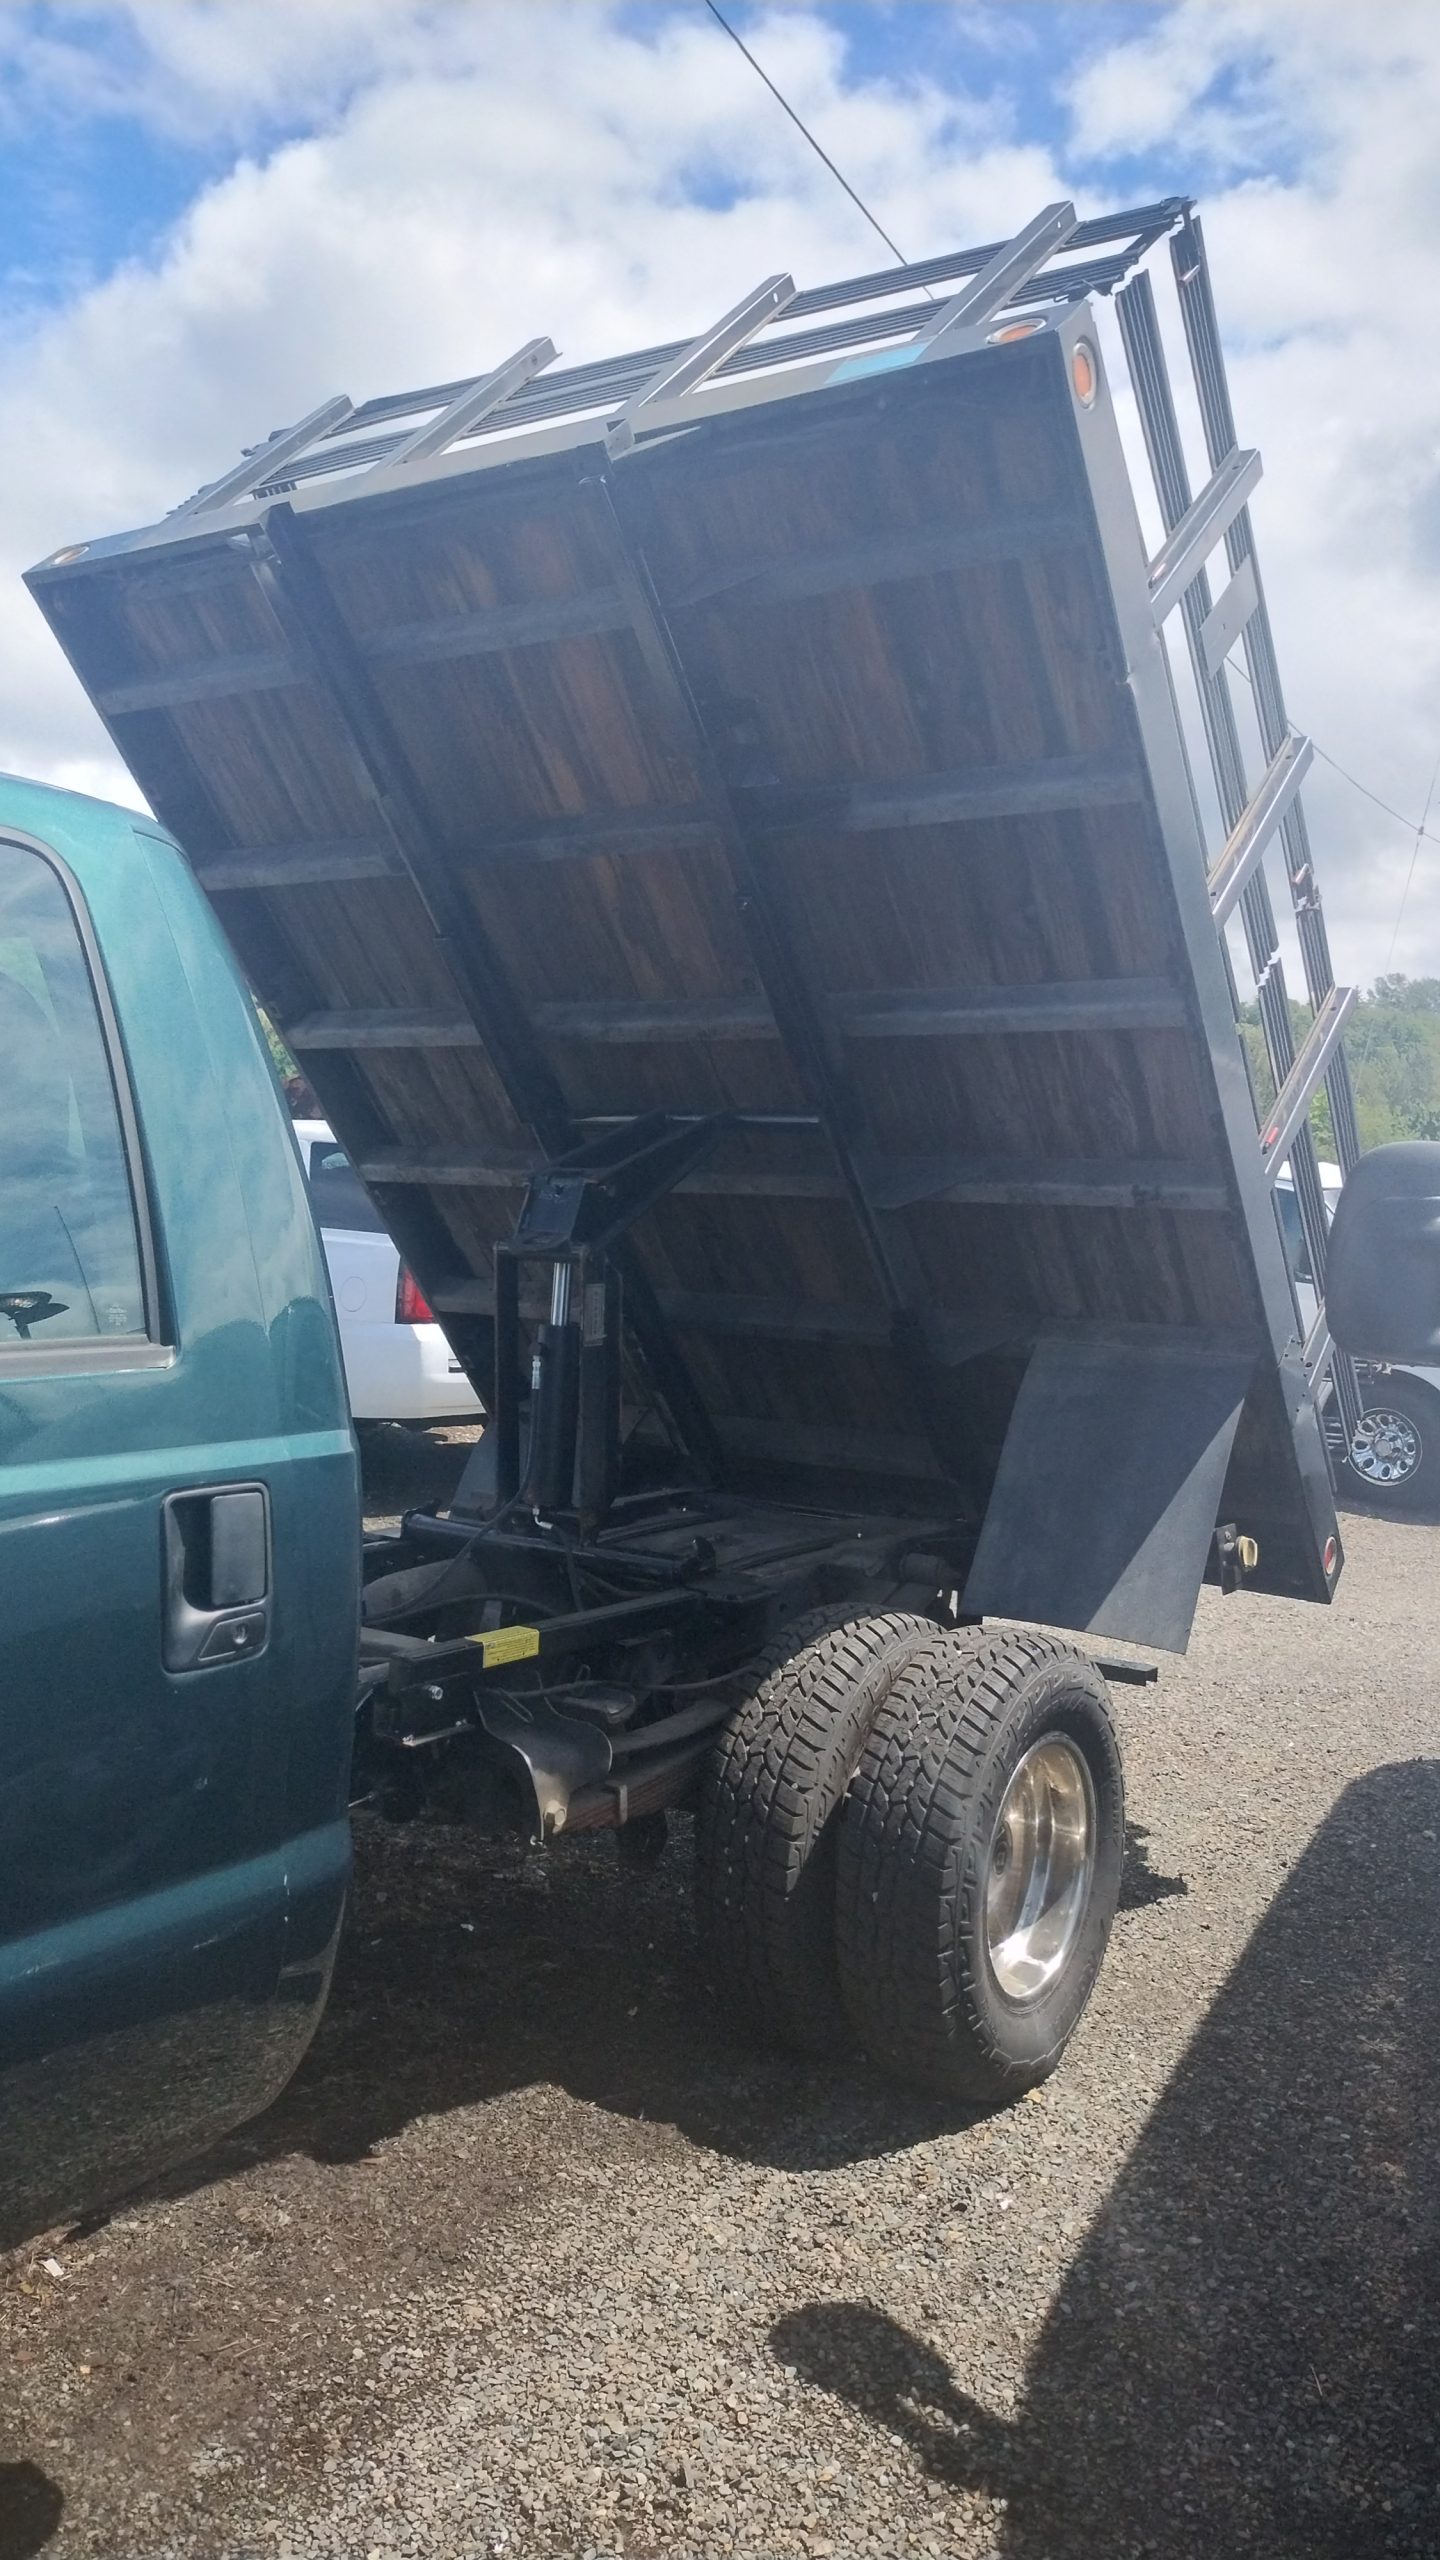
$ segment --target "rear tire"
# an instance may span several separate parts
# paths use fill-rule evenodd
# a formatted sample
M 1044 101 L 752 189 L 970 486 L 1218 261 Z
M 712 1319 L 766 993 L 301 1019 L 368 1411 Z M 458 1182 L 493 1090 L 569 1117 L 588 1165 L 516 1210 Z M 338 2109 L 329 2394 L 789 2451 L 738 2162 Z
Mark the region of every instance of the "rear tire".
M 1344 1461 L 1344 1478 L 1368 1503 L 1394 1510 L 1440 1508 L 1440 1397 L 1421 1380 L 1393 1373 L 1362 1384 L 1363 1421 Z
M 839 1827 L 836 1923 L 842 1992 L 858 2034 L 875 2061 L 906 2080 L 968 2106 L 989 2107 L 1018 2096 L 1053 2072 L 1087 2002 L 1107 1943 L 1119 1895 L 1124 1833 L 1123 1777 L 1103 1676 L 1072 1647 L 1022 1632 L 980 1636 L 958 1632 L 937 1638 L 910 1662 L 877 1715 Z
M 726 2002 L 760 2035 L 810 2055 L 827 2055 L 852 2042 L 837 1971 L 834 1932 L 834 1873 L 838 1814 L 877 1711 L 902 1667 L 936 1635 L 935 1621 L 901 1612 L 859 1618 L 830 1609 L 811 1612 L 789 1626 L 757 1666 L 706 1767 L 696 1825 L 697 1907 L 703 1952 Z

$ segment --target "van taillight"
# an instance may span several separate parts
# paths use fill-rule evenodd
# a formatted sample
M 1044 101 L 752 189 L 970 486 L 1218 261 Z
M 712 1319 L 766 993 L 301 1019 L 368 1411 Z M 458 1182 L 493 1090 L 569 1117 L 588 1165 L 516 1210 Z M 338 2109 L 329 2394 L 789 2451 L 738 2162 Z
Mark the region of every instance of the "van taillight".
M 395 1320 L 399 1323 L 421 1323 L 433 1321 L 432 1310 L 411 1273 L 402 1264 L 398 1274 L 395 1307 Z

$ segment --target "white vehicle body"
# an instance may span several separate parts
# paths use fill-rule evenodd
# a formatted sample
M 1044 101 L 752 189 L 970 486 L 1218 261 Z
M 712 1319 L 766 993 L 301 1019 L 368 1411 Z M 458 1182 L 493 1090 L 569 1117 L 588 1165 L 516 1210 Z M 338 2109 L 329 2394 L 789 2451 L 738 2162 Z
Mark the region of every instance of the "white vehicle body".
M 1426 1367 L 1402 1368 L 1360 1365 L 1358 1371 L 1363 1407 L 1361 1424 L 1348 1454 L 1349 1476 L 1376 1500 L 1400 1503 L 1412 1498 L 1425 1499 L 1435 1488 L 1440 1470 L 1440 1369 Z M 1276 1186 L 1277 1208 L 1304 1332 L 1312 1325 L 1318 1308 L 1289 1167 L 1280 1173 Z M 1339 1165 L 1322 1160 L 1319 1166 L 1328 1217 L 1332 1217 L 1344 1180 Z M 1327 1411 L 1327 1438 L 1334 1407 Z
M 401 1266 L 399 1253 L 327 1123 L 316 1119 L 296 1119 L 292 1125 L 320 1229 L 332 1287 L 353 1417 L 357 1422 L 396 1421 L 423 1425 L 478 1416 L 482 1407 L 437 1321 L 397 1321 Z

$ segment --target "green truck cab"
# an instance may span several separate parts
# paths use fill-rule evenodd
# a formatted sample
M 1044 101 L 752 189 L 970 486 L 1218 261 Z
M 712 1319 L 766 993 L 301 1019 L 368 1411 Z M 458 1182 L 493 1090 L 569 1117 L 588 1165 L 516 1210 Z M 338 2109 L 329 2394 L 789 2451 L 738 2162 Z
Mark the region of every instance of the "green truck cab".
M 265 1044 L 225 941 L 175 844 L 148 819 L 75 795 L 7 779 L 0 786 L 0 1617 L 0 2247 L 140 2180 L 267 2104 L 294 2068 L 323 2006 L 346 1890 L 359 1570 L 357 1463 L 320 1245 Z

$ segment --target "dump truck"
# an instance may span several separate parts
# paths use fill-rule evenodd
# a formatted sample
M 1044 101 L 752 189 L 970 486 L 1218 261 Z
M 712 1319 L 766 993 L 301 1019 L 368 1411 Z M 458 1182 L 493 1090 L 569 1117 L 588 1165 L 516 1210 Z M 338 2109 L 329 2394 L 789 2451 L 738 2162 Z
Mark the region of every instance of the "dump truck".
M 1358 1153 L 1343 1028 L 1300 793 L 1311 747 L 1287 722 L 1248 506 L 1261 461 L 1236 440 L 1199 217 L 1178 197 L 1094 220 L 1053 204 L 1013 238 L 805 291 L 773 275 L 699 336 L 562 369 L 544 336 L 476 378 L 317 407 L 149 528 L 67 543 L 28 579 L 78 678 L 305 1075 L 487 1410 L 450 1500 L 364 1542 L 353 1797 L 396 1819 L 442 1816 L 555 1844 L 606 1829 L 639 1861 L 691 1810 L 708 1976 L 762 2034 L 814 2053 L 856 2037 L 880 2065 L 965 2105 L 1001 2102 L 1054 2068 L 1096 1978 L 1120 1890 L 1124 1791 L 1107 1684 L 1154 1673 L 1141 1653 L 1183 1649 L 1203 1583 L 1328 1603 L 1342 1562 L 1318 1400 L 1358 1415 L 1354 1374 L 1325 1329 L 1326 1218 L 1309 1108 L 1323 1084 L 1342 1167 Z M 193 1692 L 306 1604 L 276 1543 L 267 1603 L 210 1594 L 168 1676 Z M 1274 1209 L 1288 1165 L 1315 1293 L 1302 1326 Z M 1253 983 L 1270 1073 L 1259 1102 L 1237 1018 Z M 1304 980 L 1291 1005 L 1270 873 Z M 1242 649 L 1255 708 L 1237 713 L 1228 663 Z M 161 1286 L 148 1322 L 181 1361 Z M 1182 409 L 1165 344 L 1186 351 Z

